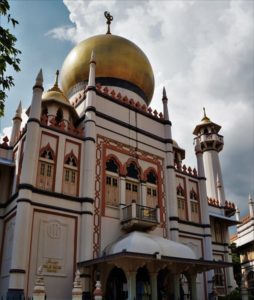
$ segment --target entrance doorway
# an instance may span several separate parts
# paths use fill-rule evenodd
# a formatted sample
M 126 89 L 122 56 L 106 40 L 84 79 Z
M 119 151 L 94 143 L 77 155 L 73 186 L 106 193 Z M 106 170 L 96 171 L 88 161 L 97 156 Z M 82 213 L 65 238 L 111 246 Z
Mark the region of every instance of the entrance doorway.
M 136 277 L 136 299 L 139 300 L 150 300 L 151 298 L 152 291 L 151 290 L 150 279 L 148 271 L 146 267 L 143 267 L 138 269 Z
M 125 275 L 122 269 L 115 267 L 114 267 L 109 274 L 107 281 L 106 288 L 106 292 L 105 299 L 108 300 L 125 300 L 128 298 L 127 285 L 127 280 Z
M 159 271 L 157 278 L 157 294 L 158 300 L 167 300 L 174 299 L 174 279 L 172 275 L 168 269 L 163 269 Z

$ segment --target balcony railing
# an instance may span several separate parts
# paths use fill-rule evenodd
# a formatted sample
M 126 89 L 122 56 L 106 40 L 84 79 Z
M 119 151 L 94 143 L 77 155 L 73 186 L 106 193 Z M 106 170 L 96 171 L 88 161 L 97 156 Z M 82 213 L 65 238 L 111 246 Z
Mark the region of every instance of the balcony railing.
M 121 223 L 123 227 L 123 229 L 129 230 L 140 229 L 150 229 L 150 230 L 157 226 L 160 222 L 160 218 L 159 207 L 154 208 L 137 204 L 134 200 L 131 205 L 124 206 L 122 207 L 121 212 Z

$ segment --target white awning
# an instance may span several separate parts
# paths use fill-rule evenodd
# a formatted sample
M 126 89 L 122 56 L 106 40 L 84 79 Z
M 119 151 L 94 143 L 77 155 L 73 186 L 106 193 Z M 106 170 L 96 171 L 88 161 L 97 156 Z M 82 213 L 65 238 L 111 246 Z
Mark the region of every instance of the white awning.
M 14 167 L 15 166 L 15 162 L 12 160 L 7 159 L 3 158 L 0 158 L 0 166 L 1 164 L 4 165 L 8 165 L 6 166 Z

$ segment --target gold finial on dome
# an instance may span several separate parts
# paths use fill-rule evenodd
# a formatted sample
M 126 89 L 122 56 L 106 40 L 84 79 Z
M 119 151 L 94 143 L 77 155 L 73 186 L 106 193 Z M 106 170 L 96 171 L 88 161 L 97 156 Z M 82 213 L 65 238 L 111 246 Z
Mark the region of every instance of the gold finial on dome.
M 211 122 L 209 118 L 207 117 L 205 107 L 203 107 L 204 115 L 201 121 L 207 123 L 207 122 Z
M 57 70 L 56 73 L 55 81 L 53 87 L 48 90 L 48 91 L 43 93 L 42 98 L 43 101 L 54 100 L 58 101 L 59 102 L 64 103 L 68 105 L 70 105 L 70 104 L 68 100 L 61 89 L 59 88 L 58 84 L 59 74 L 59 70 Z
M 105 10 L 104 15 L 107 20 L 106 24 L 108 25 L 108 29 L 106 34 L 111 34 L 110 29 L 110 25 L 113 20 L 113 16 L 109 14 L 111 13 L 107 11 L 106 11 Z
M 58 87 L 59 74 L 59 70 L 56 71 L 56 76 L 55 80 L 54 87 Z

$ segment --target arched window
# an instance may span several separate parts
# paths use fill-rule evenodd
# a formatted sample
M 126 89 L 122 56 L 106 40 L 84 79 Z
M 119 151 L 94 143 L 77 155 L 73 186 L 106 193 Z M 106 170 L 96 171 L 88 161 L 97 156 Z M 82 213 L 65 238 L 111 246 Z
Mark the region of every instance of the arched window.
M 77 159 L 73 153 L 73 151 L 71 151 L 71 153 L 66 156 L 64 162 L 62 188 L 62 192 L 69 195 L 76 196 L 78 193 L 77 189 L 78 185 L 78 163 Z
M 139 202 L 139 189 L 140 171 L 136 164 L 137 163 L 131 162 L 127 167 L 126 189 L 126 205 L 130 205 L 132 202 L 133 201 Z
M 147 192 L 146 205 L 149 207 L 154 207 L 158 205 L 158 195 L 157 180 L 157 176 L 155 172 L 156 171 L 151 170 L 147 175 Z
M 119 196 L 120 198 L 119 191 L 119 167 L 115 159 L 113 158 L 109 158 L 106 162 L 106 205 L 109 206 L 115 207 L 119 208 Z
M 37 186 L 41 189 L 52 191 L 53 189 L 54 178 L 55 164 L 54 157 L 54 153 L 49 144 L 47 146 L 42 149 L 41 148 L 38 166 L 37 177 Z
M 185 192 L 183 188 L 180 183 L 179 184 L 176 189 L 177 196 L 178 210 L 178 217 L 183 220 L 187 220 L 187 204 L 185 194 Z
M 190 192 L 190 196 L 191 212 L 191 220 L 194 222 L 200 222 L 200 208 L 198 198 L 198 196 L 194 189 L 192 187 L 192 190 Z

